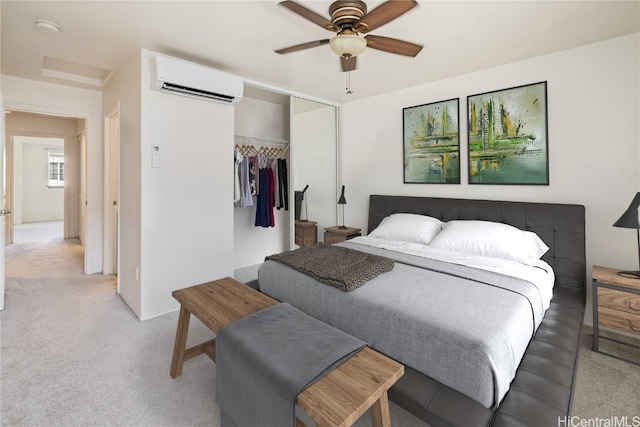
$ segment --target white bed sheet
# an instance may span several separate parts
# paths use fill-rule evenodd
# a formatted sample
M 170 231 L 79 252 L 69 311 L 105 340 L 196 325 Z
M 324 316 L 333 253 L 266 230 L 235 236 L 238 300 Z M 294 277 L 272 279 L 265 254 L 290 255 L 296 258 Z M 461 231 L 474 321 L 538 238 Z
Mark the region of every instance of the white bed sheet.
M 460 265 L 463 265 L 522 279 L 530 282 L 538 288 L 541 294 L 545 311 L 549 308 L 553 293 L 555 275 L 551 266 L 540 259 L 532 265 L 527 265 L 501 258 L 491 257 L 436 248 L 423 244 L 388 240 L 366 236 L 360 236 L 349 240 L 348 242 L 412 255 Z

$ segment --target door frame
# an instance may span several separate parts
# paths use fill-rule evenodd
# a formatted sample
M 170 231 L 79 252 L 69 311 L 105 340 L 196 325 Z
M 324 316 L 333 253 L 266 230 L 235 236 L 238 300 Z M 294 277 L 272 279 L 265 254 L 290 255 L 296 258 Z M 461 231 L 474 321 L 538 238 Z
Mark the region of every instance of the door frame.
M 14 183 L 15 179 L 14 174 L 14 135 L 11 135 L 8 139 L 6 129 L 3 134 L 5 138 L 4 141 L 4 149 L 3 153 L 4 157 L 4 172 L 3 176 L 4 200 L 4 204 L 3 209 L 10 211 L 4 218 L 5 222 L 4 226 L 5 232 L 4 238 L 5 246 L 12 244 L 14 240 L 14 215 L 13 211 L 14 201 Z
M 104 243 L 103 262 L 103 274 L 116 274 L 117 293 L 120 291 L 119 270 L 119 246 L 120 242 L 119 213 L 120 187 L 119 183 L 120 165 L 120 135 L 119 110 L 120 106 L 118 101 L 115 109 L 105 116 L 103 125 L 104 139 L 104 213 L 105 217 L 103 239 Z
M 15 103 L 5 103 L 4 107 L 5 111 L 9 113 L 13 111 L 17 112 L 43 115 L 45 116 L 71 118 L 84 120 L 85 134 L 90 126 L 89 120 L 89 116 L 85 113 L 73 110 L 68 110 L 59 108 L 39 106 Z M 87 229 L 87 222 L 80 222 L 79 226 L 82 227 L 78 233 L 86 237 L 83 243 L 84 249 L 83 271 L 86 275 L 89 270 L 89 261 L 92 257 L 93 253 L 92 245 L 88 244 Z M 82 217 L 87 218 L 87 196 L 85 188 L 79 196 L 80 200 L 79 204 L 84 213 Z M 85 152 L 78 155 L 83 156 L 80 161 L 88 166 L 88 154 L 85 149 Z M 80 171 L 85 175 L 80 177 L 80 182 L 87 182 L 87 168 L 85 167 L 84 171 Z M 3 119 L 3 133 L 2 137 L 4 138 L 6 132 Z M 72 141 L 68 141 L 65 137 L 65 144 L 70 143 L 75 143 Z M 34 135 L 38 137 L 43 135 Z M 28 135 L 34 136 L 32 133 Z M 2 276 L 4 279 L 4 271 Z
M 4 242 L 5 238 L 4 213 L 4 196 L 0 200 L 0 209 L 2 209 L 2 215 L 0 215 L 0 310 L 4 310 L 5 290 L 5 246 Z M 2 195 L 4 195 L 5 189 L 4 181 L 5 167 L 5 127 L 5 116 L 7 112 L 5 109 L 3 96 L 0 93 L 0 111 L 1 115 L 0 120 L 0 191 L 2 191 Z

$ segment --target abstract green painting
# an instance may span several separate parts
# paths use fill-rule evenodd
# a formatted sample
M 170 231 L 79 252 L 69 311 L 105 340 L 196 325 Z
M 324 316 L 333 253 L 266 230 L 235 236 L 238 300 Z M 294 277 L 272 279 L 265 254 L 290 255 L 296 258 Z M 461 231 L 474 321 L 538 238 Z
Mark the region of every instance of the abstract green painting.
M 490 92 L 468 96 L 468 124 L 469 184 L 549 185 L 547 117 L 547 98 L 546 81 Z
M 404 183 L 433 183 L 460 184 L 459 105 L 458 98 L 449 100 L 409 107 L 403 109 L 403 121 Z

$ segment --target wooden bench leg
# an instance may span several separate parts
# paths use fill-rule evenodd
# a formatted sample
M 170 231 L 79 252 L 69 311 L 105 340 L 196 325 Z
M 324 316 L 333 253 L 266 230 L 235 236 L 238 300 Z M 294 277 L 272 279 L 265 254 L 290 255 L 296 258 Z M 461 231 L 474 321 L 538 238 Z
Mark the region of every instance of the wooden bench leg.
M 371 406 L 372 427 L 390 427 L 390 416 L 388 398 L 386 390 L 377 401 Z
M 191 313 L 181 305 L 177 329 L 175 342 L 170 374 L 173 379 L 181 375 L 182 371 L 185 353 L 188 332 Z
M 204 354 L 208 355 L 214 363 L 216 361 L 215 356 L 215 339 L 213 339 L 208 341 L 185 350 L 184 355 L 183 361 L 186 361 L 199 355 Z

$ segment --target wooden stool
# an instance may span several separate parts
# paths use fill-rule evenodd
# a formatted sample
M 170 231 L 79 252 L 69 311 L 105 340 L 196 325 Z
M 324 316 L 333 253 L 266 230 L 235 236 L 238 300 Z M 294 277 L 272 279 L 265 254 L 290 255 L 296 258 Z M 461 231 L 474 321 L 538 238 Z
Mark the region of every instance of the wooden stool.
M 404 366 L 368 347 L 365 347 L 326 375 L 299 393 L 295 403 L 320 427 L 351 426 L 367 409 L 372 408 L 372 423 L 374 427 L 390 427 L 390 420 L 387 391 L 404 373 Z M 187 349 L 186 344 L 191 313 L 216 334 L 222 326 L 278 303 L 278 301 L 231 278 L 226 278 L 174 291 L 172 295 L 181 305 L 170 375 L 173 379 L 181 375 L 184 361 L 205 353 L 215 362 L 215 339 L 206 342 Z M 296 419 L 297 426 L 304 426 L 301 420 Z

